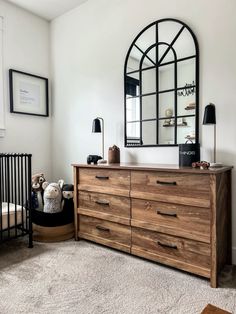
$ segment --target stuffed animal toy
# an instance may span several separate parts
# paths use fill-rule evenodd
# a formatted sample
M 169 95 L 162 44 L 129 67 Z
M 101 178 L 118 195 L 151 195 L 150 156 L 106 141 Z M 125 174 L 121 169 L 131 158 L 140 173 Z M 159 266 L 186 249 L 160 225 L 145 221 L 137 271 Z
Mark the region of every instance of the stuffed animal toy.
M 73 210 L 74 208 L 73 195 L 74 197 L 74 186 L 71 184 L 65 184 L 62 189 L 62 208 L 66 210 Z
M 57 213 L 62 211 L 61 200 L 62 202 L 62 186 L 64 185 L 64 181 L 63 180 L 59 180 L 58 183 L 51 183 L 45 182 L 43 183 L 44 195 L 44 212 L 49 213 Z
M 98 162 L 98 160 L 102 160 L 102 157 L 97 155 L 89 155 L 87 158 L 87 164 L 89 164 L 93 163 L 95 166 Z
M 40 174 L 34 174 L 32 177 L 32 200 L 33 208 L 40 211 L 43 211 L 43 190 L 42 186 L 45 181 L 45 178 L 43 173 L 38 173 Z

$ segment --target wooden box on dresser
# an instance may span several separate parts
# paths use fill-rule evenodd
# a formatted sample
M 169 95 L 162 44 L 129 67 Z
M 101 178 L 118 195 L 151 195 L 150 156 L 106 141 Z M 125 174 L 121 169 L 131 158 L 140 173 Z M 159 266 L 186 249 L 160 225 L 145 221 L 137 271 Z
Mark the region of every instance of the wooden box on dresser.
M 217 287 L 218 275 L 225 264 L 231 264 L 231 167 L 224 167 L 214 170 L 204 170 L 188 168 L 181 168 L 174 166 L 134 164 L 88 165 L 73 164 L 75 193 L 74 192 L 75 214 L 75 235 L 76 241 L 80 238 L 92 241 L 154 261 L 196 274 L 210 279 L 211 287 Z

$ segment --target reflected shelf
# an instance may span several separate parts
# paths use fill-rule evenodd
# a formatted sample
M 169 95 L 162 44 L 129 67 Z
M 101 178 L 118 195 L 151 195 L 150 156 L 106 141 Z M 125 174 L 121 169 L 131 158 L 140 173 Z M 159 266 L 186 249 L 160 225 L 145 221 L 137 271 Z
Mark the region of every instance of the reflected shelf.
M 176 127 L 174 126 L 181 127 L 189 127 L 189 125 L 187 124 L 176 124 L 178 125 L 172 124 L 168 124 L 164 125 L 163 123 L 163 127 Z

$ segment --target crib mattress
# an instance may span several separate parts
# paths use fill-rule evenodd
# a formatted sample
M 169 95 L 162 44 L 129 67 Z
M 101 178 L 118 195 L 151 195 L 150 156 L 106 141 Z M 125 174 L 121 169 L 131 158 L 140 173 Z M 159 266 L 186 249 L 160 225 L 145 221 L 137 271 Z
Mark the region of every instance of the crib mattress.
M 15 206 L 15 204 L 9 203 L 9 226 L 8 223 L 8 203 L 4 203 L 3 201 L 2 206 L 2 230 L 7 229 L 9 228 L 7 227 L 13 227 L 16 225 L 22 224 L 22 206 L 18 205 Z M 24 223 L 26 219 L 26 211 L 24 207 L 23 208 L 23 219 Z M 16 216 L 15 213 L 15 209 L 16 211 Z

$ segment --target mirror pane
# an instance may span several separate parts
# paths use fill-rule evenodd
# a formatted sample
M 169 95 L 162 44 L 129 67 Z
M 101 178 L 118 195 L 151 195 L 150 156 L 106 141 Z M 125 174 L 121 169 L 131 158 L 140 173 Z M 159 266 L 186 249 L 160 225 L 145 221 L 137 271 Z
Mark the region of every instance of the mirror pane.
M 146 122 L 142 122 L 142 135 L 143 145 L 155 145 L 157 144 L 156 135 L 156 121 L 144 121 Z
M 196 113 L 196 96 L 195 94 L 191 94 L 187 95 L 186 93 L 178 93 L 177 104 L 178 102 L 178 116 L 189 115 L 195 115 Z
M 149 119 L 155 119 L 156 117 L 156 95 L 152 95 L 148 96 L 142 97 L 142 120 Z
M 180 23 L 172 21 L 166 21 L 158 24 L 159 42 L 163 42 L 168 44 L 172 44 L 171 43 L 177 34 L 180 30 L 182 26 Z
M 195 44 L 193 38 L 191 34 L 187 28 L 185 28 L 176 41 L 173 46 L 173 47 L 175 50 L 177 55 L 177 59 L 185 58 L 191 56 L 196 55 L 196 51 Z
M 175 99 L 175 95 L 174 92 L 170 92 L 166 93 L 163 93 L 159 94 L 159 118 L 165 118 L 168 120 L 175 115 L 175 107 L 174 103 Z
M 167 125 L 165 124 L 165 120 L 159 120 L 159 144 L 162 145 L 172 145 L 176 143 L 174 143 L 175 135 L 175 130 L 173 122 L 169 125 Z M 172 121 L 174 121 L 173 118 Z
M 148 68 L 151 67 L 155 67 L 156 65 L 156 47 L 153 47 L 147 54 L 144 59 L 142 65 L 142 69 Z
M 175 54 L 174 56 L 173 50 L 170 49 L 167 53 L 168 46 L 164 44 L 160 44 L 158 50 L 159 48 L 159 64 L 162 64 L 168 62 L 173 62 L 175 59 Z M 165 57 L 164 55 L 165 53 Z
M 126 98 L 134 97 L 139 95 L 140 93 L 140 88 L 139 73 L 132 73 L 134 74 L 129 74 L 129 77 L 127 74 L 126 79 L 125 90 Z
M 193 59 L 186 60 L 184 61 L 178 62 L 177 66 L 177 70 L 178 88 L 186 86 L 186 84 L 191 85 L 195 85 L 196 71 L 196 60 L 195 58 Z
M 180 144 L 185 143 L 188 139 L 195 143 L 195 117 L 188 117 L 186 118 L 178 118 L 177 127 L 177 143 Z
M 126 118 L 127 122 L 133 121 L 137 121 L 140 120 L 140 102 L 139 97 L 135 98 L 131 98 L 127 99 L 126 104 Z
M 134 45 L 131 51 L 128 59 L 126 73 L 128 73 L 134 71 L 139 70 L 140 62 L 143 55 Z
M 143 33 L 140 36 L 137 40 L 135 44 L 144 52 L 151 46 L 156 43 L 156 27 L 154 24 L 153 26 L 149 28 Z
M 175 85 L 175 80 L 174 82 L 175 77 L 174 75 L 175 73 L 174 64 L 171 64 L 167 65 L 159 67 L 159 91 L 163 91 L 171 89 L 174 89 Z
M 147 70 L 143 71 L 142 72 L 142 94 L 145 94 L 152 93 L 156 92 L 156 69 L 154 68 L 150 69 Z
M 127 144 L 134 145 L 141 145 L 140 130 L 140 122 L 128 122 L 126 125 L 127 140 Z

